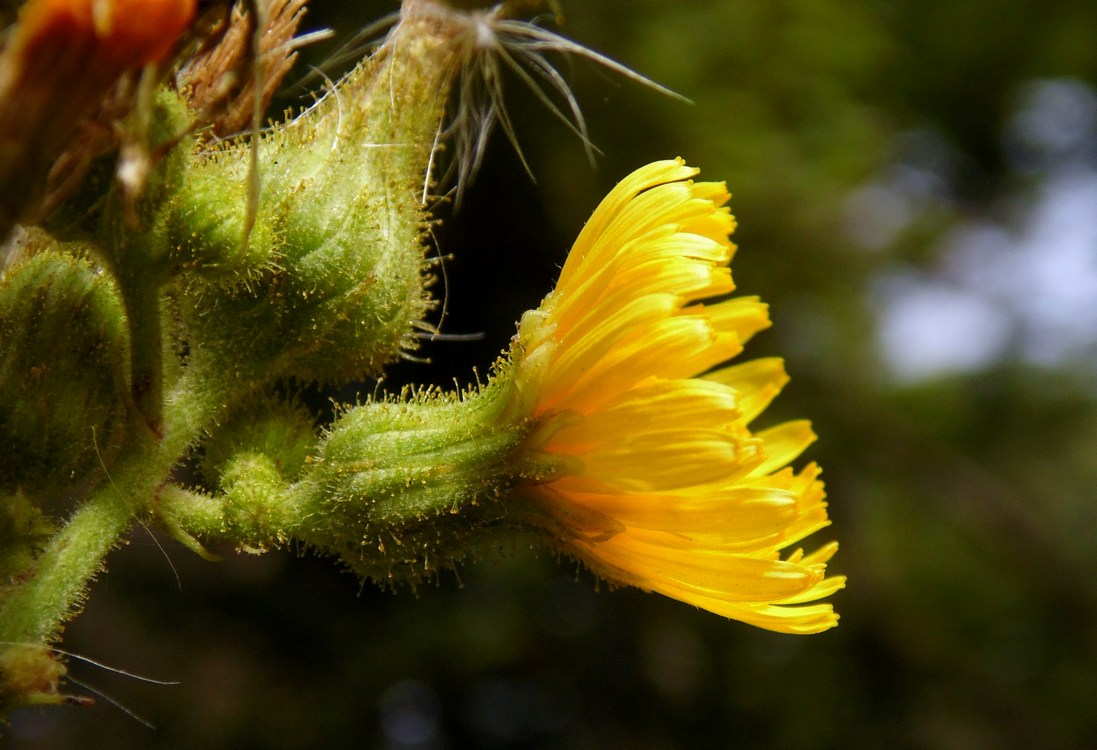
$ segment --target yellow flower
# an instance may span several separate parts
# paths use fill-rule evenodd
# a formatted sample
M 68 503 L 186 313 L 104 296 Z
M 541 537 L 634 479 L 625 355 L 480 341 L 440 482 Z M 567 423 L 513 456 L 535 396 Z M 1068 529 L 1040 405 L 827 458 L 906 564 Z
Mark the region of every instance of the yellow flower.
M 652 163 L 625 178 L 597 208 L 574 245 L 554 291 L 521 321 L 516 346 L 515 380 L 522 409 L 537 422 L 529 444 L 530 455 L 552 469 L 529 489 L 542 520 L 564 548 L 610 582 L 657 592 L 733 619 L 776 631 L 813 634 L 837 624 L 831 604 L 816 602 L 844 586 L 844 577 L 825 577 L 826 564 L 838 547 L 833 542 L 808 555 L 797 549 L 783 558 L 780 552 L 829 524 L 818 468 L 812 463 L 797 473 L 787 467 L 815 438 L 807 422 L 797 420 L 754 433 L 747 428 L 787 381 L 781 360 L 772 358 L 725 366 L 754 333 L 769 326 L 767 307 L 755 297 L 725 298 L 734 289 L 728 264 L 736 247 L 727 239 L 735 226 L 724 184 L 690 180 L 698 171 L 676 160 Z

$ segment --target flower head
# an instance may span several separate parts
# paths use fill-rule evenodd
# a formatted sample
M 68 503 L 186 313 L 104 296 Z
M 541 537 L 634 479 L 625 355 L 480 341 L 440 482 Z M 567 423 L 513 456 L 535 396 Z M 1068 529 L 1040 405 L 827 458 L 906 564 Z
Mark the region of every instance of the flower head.
M 734 619 L 782 632 L 812 633 L 834 626 L 838 619 L 829 603 L 813 603 L 843 587 L 844 577 L 825 577 L 826 563 L 838 548 L 835 542 L 807 555 L 800 548 L 782 557 L 781 552 L 829 523 L 818 466 L 811 464 L 797 472 L 787 466 L 815 439 L 807 421 L 790 422 L 755 433 L 748 426 L 788 380 L 780 360 L 771 358 L 726 366 L 753 334 L 769 325 L 767 307 L 755 297 L 726 298 L 734 288 L 728 264 L 736 247 L 727 239 L 735 226 L 724 184 L 691 181 L 697 171 L 676 160 L 653 163 L 624 178 L 596 210 L 575 243 L 556 288 L 537 309 L 523 316 L 516 342 L 516 382 L 522 407 L 537 422 L 528 447 L 537 460 L 552 468 L 529 488 L 540 515 L 562 546 L 607 580 L 657 592 Z

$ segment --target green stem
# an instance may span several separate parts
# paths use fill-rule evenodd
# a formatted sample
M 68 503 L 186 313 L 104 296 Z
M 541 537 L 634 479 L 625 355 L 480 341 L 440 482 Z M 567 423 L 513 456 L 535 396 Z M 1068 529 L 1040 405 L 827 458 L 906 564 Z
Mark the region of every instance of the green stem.
M 0 615 L 0 642 L 46 644 L 59 635 L 63 622 L 79 607 L 88 581 L 101 570 L 105 555 L 115 546 L 133 518 L 133 511 L 113 485 L 108 484 L 102 488 L 73 515 L 65 527 L 55 535 L 36 562 L 34 575 L 7 594 Z
M 374 402 L 350 409 L 336 420 L 295 482 L 283 476 L 277 461 L 260 449 L 239 451 L 223 468 L 216 498 L 168 486 L 161 491 L 156 510 L 161 522 L 186 544 L 196 547 L 195 537 L 256 549 L 284 546 L 291 541 L 336 555 L 363 577 L 386 582 L 396 577 L 419 579 L 460 558 L 486 539 L 511 538 L 504 522 L 508 509 L 500 502 L 516 479 L 527 474 L 521 450 L 530 426 L 505 417 L 512 393 L 506 386 L 492 385 L 474 395 L 418 397 L 406 402 Z
M 125 279 L 120 285 L 125 306 L 131 340 L 131 379 L 134 402 L 149 428 L 156 434 L 161 434 L 163 427 L 163 361 L 164 351 L 161 308 L 162 287 L 146 275 L 135 278 Z
M 64 623 L 79 607 L 88 584 L 102 568 L 105 557 L 117 544 L 135 516 L 150 505 L 187 449 L 218 416 L 239 400 L 248 388 L 241 384 L 226 384 L 205 374 L 188 370 L 169 395 L 166 408 L 161 404 L 155 411 L 164 414 L 165 435 L 158 439 L 146 433 L 145 439 L 132 439 L 103 483 L 71 517 L 65 527 L 56 534 L 38 558 L 32 576 L 6 593 L 0 613 L 0 642 L 46 644 L 58 636 Z
M 158 520 L 181 542 L 203 556 L 208 555 L 196 537 L 212 541 L 228 542 L 239 547 L 257 550 L 282 546 L 292 538 L 307 543 L 307 519 L 321 510 L 317 505 L 315 494 L 305 491 L 301 486 L 287 483 L 280 475 L 274 461 L 260 454 L 244 453 L 233 460 L 229 473 L 222 481 L 229 486 L 226 493 L 216 498 L 172 485 L 162 487 L 157 504 Z

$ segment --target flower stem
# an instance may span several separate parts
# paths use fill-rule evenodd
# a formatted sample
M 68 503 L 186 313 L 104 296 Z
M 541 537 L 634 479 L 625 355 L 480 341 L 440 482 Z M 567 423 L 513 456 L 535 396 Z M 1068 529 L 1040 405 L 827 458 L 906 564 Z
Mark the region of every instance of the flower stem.
M 63 622 L 80 606 L 88 581 L 102 569 L 104 556 L 115 546 L 133 518 L 133 511 L 115 485 L 107 484 L 74 513 L 64 528 L 54 536 L 36 562 L 33 576 L 8 593 L 0 613 L 0 642 L 45 644 L 59 635 Z
M 102 568 L 106 555 L 116 546 L 136 515 L 147 509 L 186 450 L 207 426 L 250 391 L 248 384 L 224 383 L 203 373 L 188 371 L 168 394 L 166 409 L 161 385 L 153 391 L 161 394 L 154 412 L 162 416 L 163 437 L 145 433 L 131 439 L 103 483 L 72 515 L 65 526 L 54 536 L 38 558 L 28 578 L 6 592 L 0 612 L 0 642 L 46 644 L 59 636 L 63 623 L 79 609 L 88 584 Z M 155 357 L 149 357 L 147 367 L 157 367 Z

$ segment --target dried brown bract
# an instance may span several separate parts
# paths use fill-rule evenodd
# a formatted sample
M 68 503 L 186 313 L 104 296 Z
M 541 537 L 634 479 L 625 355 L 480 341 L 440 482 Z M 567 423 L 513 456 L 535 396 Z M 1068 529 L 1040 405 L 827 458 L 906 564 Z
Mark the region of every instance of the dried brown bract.
M 224 138 L 241 133 L 251 126 L 256 104 L 255 95 L 258 88 L 260 112 L 264 110 L 295 61 L 297 49 L 316 37 L 295 37 L 298 27 L 306 11 L 307 0 L 273 0 L 263 9 L 257 2 L 237 2 L 229 12 L 224 8 L 212 8 L 196 25 L 198 41 L 196 50 L 180 68 L 176 76 L 176 85 L 196 110 L 208 119 L 206 132 L 213 138 Z M 257 36 L 254 32 L 256 21 L 263 22 L 263 30 Z

